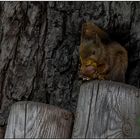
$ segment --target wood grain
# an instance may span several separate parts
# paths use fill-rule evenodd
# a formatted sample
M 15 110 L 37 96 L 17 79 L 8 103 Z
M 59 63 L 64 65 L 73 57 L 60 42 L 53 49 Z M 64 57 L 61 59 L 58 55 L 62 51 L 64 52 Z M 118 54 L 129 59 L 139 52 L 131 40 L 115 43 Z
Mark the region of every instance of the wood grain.
M 74 127 L 73 131 L 72 138 L 140 138 L 140 121 L 139 123 L 140 117 L 140 101 L 139 97 L 140 93 L 139 89 L 138 89 L 133 86 L 128 85 L 117 82 L 107 81 L 90 81 L 92 82 L 87 82 L 82 85 L 80 89 L 80 93 L 79 96 L 77 109 L 75 119 Z
M 51 105 L 47 105 L 42 103 L 32 102 L 19 102 L 13 105 L 9 116 L 7 129 L 6 130 L 5 138 L 70 138 L 71 135 L 73 118 L 72 113 L 71 113 L 67 111 Z

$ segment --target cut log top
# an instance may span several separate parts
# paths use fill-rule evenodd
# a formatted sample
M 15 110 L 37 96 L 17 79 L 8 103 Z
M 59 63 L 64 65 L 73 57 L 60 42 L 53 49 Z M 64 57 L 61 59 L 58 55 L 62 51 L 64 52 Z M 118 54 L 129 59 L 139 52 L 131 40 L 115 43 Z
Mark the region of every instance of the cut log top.
M 51 105 L 41 103 L 31 102 L 17 102 L 12 106 L 8 121 L 8 123 L 6 131 L 5 138 L 70 138 L 71 134 L 71 129 L 73 120 L 73 116 L 70 112 Z
M 76 115 L 72 137 L 75 138 L 140 138 L 140 122 L 138 122 L 140 119 L 140 101 L 139 97 L 140 93 L 140 90 L 132 86 L 117 82 L 107 81 L 89 81 L 91 82 L 86 82 L 81 86 L 80 91 L 77 108 Z

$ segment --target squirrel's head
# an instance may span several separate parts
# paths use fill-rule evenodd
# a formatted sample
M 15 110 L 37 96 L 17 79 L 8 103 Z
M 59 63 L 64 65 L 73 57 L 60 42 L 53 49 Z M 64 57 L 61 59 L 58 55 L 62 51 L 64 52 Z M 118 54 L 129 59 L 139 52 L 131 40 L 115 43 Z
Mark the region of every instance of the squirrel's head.
M 80 51 L 80 58 L 82 62 L 84 60 L 85 61 L 89 59 L 94 61 L 97 62 L 101 56 L 103 48 L 103 45 L 100 39 L 97 34 L 96 34 L 95 38 L 89 40 L 87 39 L 83 39 L 81 40 Z
M 85 39 L 81 40 L 80 51 L 80 56 L 81 68 L 80 70 L 82 75 L 84 75 L 88 77 L 94 76 L 93 75 L 93 73 L 95 73 L 97 69 L 97 63 L 100 58 L 102 54 L 103 44 L 101 42 L 100 37 L 99 39 L 98 35 L 96 35 L 95 38 L 89 40 Z

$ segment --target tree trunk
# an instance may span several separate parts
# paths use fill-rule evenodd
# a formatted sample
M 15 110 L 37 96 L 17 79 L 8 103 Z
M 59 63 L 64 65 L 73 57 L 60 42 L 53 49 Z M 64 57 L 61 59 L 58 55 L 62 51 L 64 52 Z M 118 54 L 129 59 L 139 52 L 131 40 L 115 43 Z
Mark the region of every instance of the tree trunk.
M 11 138 L 13 139 L 25 138 L 23 139 L 29 138 L 39 139 L 60 138 L 58 139 L 65 138 L 71 138 L 72 127 L 73 121 L 73 116 L 70 112 L 51 105 L 41 103 L 33 102 L 27 102 L 23 101 L 25 102 L 19 102 L 13 105 L 11 109 L 6 130 L 5 138 L 7 139 Z
M 0 127 L 0 139 L 3 139 L 5 134 L 5 127 Z
M 14 102 L 26 100 L 38 101 L 59 106 L 74 112 L 76 107 L 79 87 L 80 85 L 80 81 L 78 81 L 78 71 L 79 55 L 78 50 L 80 42 L 81 31 L 81 27 L 84 22 L 91 20 L 96 24 L 105 30 L 116 40 L 127 48 L 129 55 L 129 66 L 127 76 L 127 83 L 134 85 L 139 86 L 139 66 L 139 42 L 140 38 L 139 27 L 140 2 L 0 2 L 0 79 L 0 126 L 6 124 L 10 107 Z
M 73 138 L 79 138 L 83 139 L 90 138 L 123 138 L 140 138 L 140 132 L 139 134 L 140 126 L 140 121 L 139 123 L 140 117 L 140 90 L 132 86 L 116 82 L 106 81 L 92 81 L 83 84 L 80 89 L 80 92 L 79 96 L 77 109 L 73 132 Z

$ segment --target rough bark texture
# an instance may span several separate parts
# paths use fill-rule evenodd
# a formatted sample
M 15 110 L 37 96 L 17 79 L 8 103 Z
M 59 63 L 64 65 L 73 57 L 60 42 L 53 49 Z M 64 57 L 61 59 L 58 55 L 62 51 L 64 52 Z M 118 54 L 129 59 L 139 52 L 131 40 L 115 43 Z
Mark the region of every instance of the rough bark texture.
M 134 85 L 139 87 L 140 64 L 139 58 L 140 56 L 139 52 L 140 34 L 139 32 L 140 28 L 140 2 L 0 2 L 0 76 L 0 127 L 6 123 L 10 107 L 12 103 L 22 100 L 30 100 L 53 104 L 72 111 L 75 111 L 79 87 L 80 83 L 77 77 L 79 58 L 78 50 L 80 42 L 81 25 L 86 21 L 91 20 L 99 26 L 106 30 L 112 37 L 127 48 L 129 55 L 129 66 L 127 76 L 127 83 Z
M 3 139 L 5 134 L 5 127 L 0 127 L 0 139 Z

